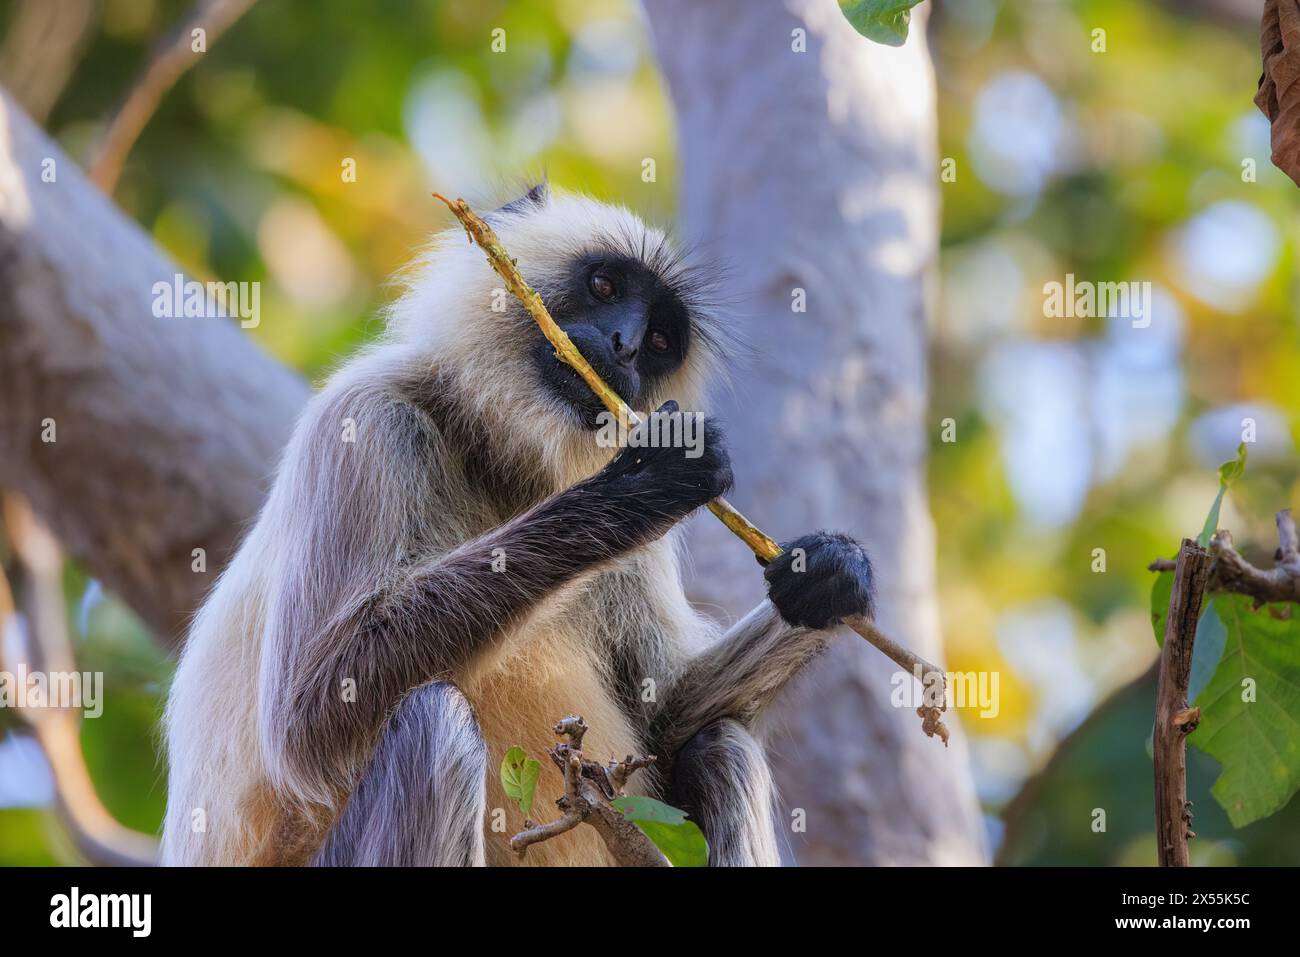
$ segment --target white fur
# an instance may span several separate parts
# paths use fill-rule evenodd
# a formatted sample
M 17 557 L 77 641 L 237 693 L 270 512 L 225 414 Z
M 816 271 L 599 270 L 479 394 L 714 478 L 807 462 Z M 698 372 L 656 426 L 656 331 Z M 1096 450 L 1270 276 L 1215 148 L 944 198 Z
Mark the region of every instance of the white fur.
M 167 704 L 164 724 L 171 772 L 162 856 L 171 864 L 296 863 L 305 860 L 338 810 L 335 798 L 298 779 L 282 762 L 274 742 L 284 678 L 293 669 L 266 640 L 269 605 L 275 601 L 304 601 L 303 596 L 277 594 L 303 521 L 292 473 L 312 469 L 310 435 L 333 400 L 394 374 L 417 375 L 423 370 L 453 377 L 495 434 L 531 444 L 526 451 L 556 492 L 598 469 L 610 456 L 533 386 L 522 348 L 524 313 L 492 311 L 493 292 L 502 284 L 459 228 L 440 235 L 412 272 L 405 295 L 388 311 L 388 331 L 380 341 L 343 366 L 309 406 L 285 453 L 278 479 L 258 519 L 193 622 Z M 589 747 L 601 756 L 638 752 L 643 742 L 602 690 L 598 664 L 574 671 L 593 635 L 573 626 L 568 611 L 587 585 L 580 580 L 553 597 L 467 674 L 455 676 L 483 722 L 490 769 L 498 765 L 506 746 L 521 743 L 537 757 L 551 741 L 550 726 L 565 713 L 583 712 L 590 726 Z M 539 281 L 588 243 L 623 241 L 631 252 L 664 242 L 629 213 L 579 196 L 549 199 L 543 214 L 501 215 L 493 223 L 530 281 Z M 664 642 L 678 646 L 709 631 L 683 597 L 670 540 L 630 556 L 654 581 L 654 607 L 629 609 L 628 614 L 653 615 L 664 625 Z M 486 530 L 490 513 L 464 488 L 464 503 L 443 503 L 441 513 L 420 518 L 446 549 Z M 534 863 L 600 861 L 605 855 L 589 828 L 530 852 Z M 377 522 L 400 528 L 411 500 L 401 476 L 379 475 L 375 480 Z M 701 348 L 670 386 L 683 407 L 699 409 L 709 355 Z M 488 862 L 508 863 L 500 833 L 488 832 Z M 546 773 L 536 806 L 546 810 L 557 791 Z M 507 805 L 490 770 L 488 807 Z M 324 591 L 334 570 L 323 556 L 318 581 Z M 667 670 L 683 653 L 676 647 L 657 656 Z M 349 514 L 338 514 L 339 534 L 352 534 Z

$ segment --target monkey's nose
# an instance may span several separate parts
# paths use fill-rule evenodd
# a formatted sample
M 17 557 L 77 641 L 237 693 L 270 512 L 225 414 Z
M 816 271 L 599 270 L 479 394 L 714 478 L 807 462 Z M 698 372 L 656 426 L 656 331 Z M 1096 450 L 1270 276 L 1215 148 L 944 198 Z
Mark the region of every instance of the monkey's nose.
M 615 331 L 612 336 L 612 347 L 615 358 L 620 362 L 626 364 L 632 362 L 635 358 L 639 350 L 639 345 L 633 345 L 629 348 L 628 344 L 624 342 L 622 335 L 620 331 Z

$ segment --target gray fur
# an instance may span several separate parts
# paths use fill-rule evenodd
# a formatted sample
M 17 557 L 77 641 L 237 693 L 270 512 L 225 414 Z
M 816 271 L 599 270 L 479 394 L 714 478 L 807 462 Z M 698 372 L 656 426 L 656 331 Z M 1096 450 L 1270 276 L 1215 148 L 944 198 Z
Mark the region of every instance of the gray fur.
M 432 683 L 410 692 L 390 716 L 371 761 L 338 821 L 311 863 L 321 866 L 482 866 L 484 862 L 482 818 L 486 802 L 487 754 L 468 701 L 449 683 Z
M 833 632 L 816 632 L 786 624 L 770 601 L 764 600 L 711 647 L 692 658 L 670 688 L 663 704 L 651 720 L 651 735 L 667 755 L 674 755 L 696 732 L 721 718 L 735 718 L 743 727 L 750 727 L 790 680 L 825 647 Z
M 740 720 L 720 719 L 700 728 L 676 754 L 669 801 L 689 814 L 707 837 L 710 866 L 779 866 L 775 824 L 776 791 L 762 746 Z
M 596 708 L 614 741 L 661 756 L 659 768 L 636 785 L 659 796 L 680 793 L 697 815 L 719 864 L 776 864 L 772 777 L 749 727 L 799 667 L 824 646 L 828 634 L 788 626 L 766 602 L 723 637 L 685 601 L 671 530 L 682 514 L 657 510 L 668 486 L 628 490 L 600 478 L 611 457 L 538 387 L 524 356 L 536 330 L 515 315 L 489 311 L 497 281 L 458 231 L 447 238 L 390 317 L 390 334 L 344 366 L 311 403 L 295 431 L 263 513 L 195 620 L 168 704 L 167 725 L 171 775 L 163 857 L 173 863 L 472 864 L 484 861 L 483 818 L 498 753 L 488 730 L 514 692 L 490 685 L 529 641 L 545 645 L 576 668 L 563 684 L 589 699 L 565 704 L 566 711 Z M 546 196 L 498 216 L 502 238 L 538 289 L 576 244 L 617 242 L 681 284 L 685 275 L 663 240 L 622 210 Z M 650 401 L 681 398 L 685 409 L 700 407 L 699 386 L 713 377 L 723 326 L 700 316 L 700 347 Z M 498 736 L 544 732 L 562 713 L 512 713 Z M 507 573 L 491 568 L 497 553 L 506 555 Z

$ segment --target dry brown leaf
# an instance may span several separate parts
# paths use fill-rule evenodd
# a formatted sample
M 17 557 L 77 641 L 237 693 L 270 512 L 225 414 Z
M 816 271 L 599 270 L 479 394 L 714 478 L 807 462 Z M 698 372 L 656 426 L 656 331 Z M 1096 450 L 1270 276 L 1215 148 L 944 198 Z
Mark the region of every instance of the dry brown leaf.
M 1300 7 L 1300 0 L 1266 0 L 1261 26 L 1261 46 L 1263 69 L 1255 102 L 1271 123 L 1272 162 L 1300 186 L 1300 82 Z

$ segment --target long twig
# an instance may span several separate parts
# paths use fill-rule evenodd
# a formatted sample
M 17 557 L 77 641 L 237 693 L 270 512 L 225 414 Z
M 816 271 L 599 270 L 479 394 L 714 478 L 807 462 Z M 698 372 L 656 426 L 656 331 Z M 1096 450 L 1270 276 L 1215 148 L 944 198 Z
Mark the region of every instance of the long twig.
M 99 141 L 96 153 L 88 167 L 88 176 L 107 194 L 113 193 L 128 154 L 167 92 L 202 54 L 193 50 L 193 30 L 204 30 L 205 50 L 252 6 L 255 0 L 206 0 L 190 18 L 158 47 Z
M 522 858 L 530 846 L 556 837 L 586 822 L 597 830 L 610 853 L 619 865 L 635 867 L 669 867 L 667 859 L 641 830 L 610 802 L 619 796 L 631 773 L 654 763 L 654 757 L 636 759 L 630 756 L 621 761 L 612 760 L 604 767 L 583 757 L 581 743 L 587 727 L 580 716 L 567 716 L 554 727 L 556 734 L 569 738 L 548 752 L 565 778 L 565 791 L 556 803 L 563 813 L 562 817 L 552 822 L 536 825 L 526 822 L 526 829 L 510 839 L 511 848 Z
M 51 707 L 27 708 L 18 711 L 48 761 L 53 775 L 58 814 L 81 854 L 91 863 L 107 866 L 145 866 L 156 862 L 157 846 L 153 838 L 125 827 L 113 818 L 98 797 L 81 749 L 79 718 L 75 710 Z M 20 603 L 24 612 L 19 653 L 29 668 L 49 674 L 75 672 L 75 661 L 67 630 L 61 583 L 62 554 L 52 536 L 39 524 L 24 502 L 11 495 L 5 496 L 4 521 L 18 560 L 16 571 L 22 574 L 16 596 L 10 589 L 7 575 L 0 571 L 0 630 L 9 625 Z M 19 662 L 0 662 L 7 666 Z
M 1200 715 L 1199 709 L 1188 707 L 1188 693 L 1195 636 L 1211 562 L 1210 553 L 1190 539 L 1184 539 L 1176 564 L 1159 665 L 1153 738 L 1156 832 L 1160 865 L 1185 867 L 1189 865 L 1188 838 L 1193 837 L 1191 805 L 1186 796 L 1186 736 L 1196 729 Z
M 626 425 L 635 426 L 644 420 L 599 375 L 550 315 L 540 296 L 525 280 L 517 265 L 488 224 L 471 210 L 463 199 L 452 200 L 438 193 L 434 193 L 453 213 L 463 225 L 469 238 L 483 250 L 490 264 L 514 296 L 520 300 L 555 349 L 557 357 L 578 373 L 610 412 Z M 946 676 L 943 671 L 883 634 L 871 621 L 862 616 L 851 616 L 843 622 L 910 674 L 919 677 L 925 693 L 924 704 L 918 710 L 924 732 L 929 736 L 939 735 L 946 747 L 950 734 L 940 718 L 946 707 Z M 781 547 L 720 496 L 707 505 L 710 511 L 765 563 L 781 555 Z

